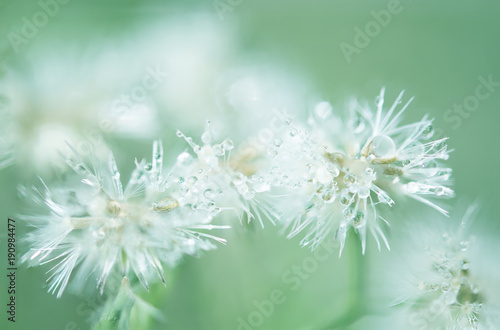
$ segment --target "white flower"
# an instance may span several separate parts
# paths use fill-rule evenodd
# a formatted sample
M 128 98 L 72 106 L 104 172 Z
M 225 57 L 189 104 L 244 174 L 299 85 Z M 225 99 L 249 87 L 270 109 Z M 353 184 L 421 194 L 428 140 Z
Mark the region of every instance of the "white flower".
M 384 293 L 393 296 L 395 312 L 402 316 L 410 328 L 441 329 L 489 329 L 500 321 L 500 299 L 498 268 L 498 243 L 482 233 L 480 239 L 471 233 L 471 225 L 477 210 L 477 205 L 472 205 L 461 220 L 450 223 L 450 219 L 432 217 L 427 221 L 423 219 L 408 226 L 397 242 L 398 250 L 387 261 L 379 264 L 384 273 L 379 275 L 384 279 L 385 287 L 391 288 Z
M 39 195 L 33 199 L 48 210 L 45 214 L 25 217 L 36 229 L 27 236 L 32 249 L 23 257 L 23 261 L 29 260 L 35 264 L 52 263 L 49 291 L 60 297 L 72 276 L 75 284 L 82 286 L 91 275 L 96 278 L 98 287 L 103 291 L 107 278 L 114 272 L 120 272 L 122 276 L 135 275 L 146 288 L 152 269 L 163 281 L 163 264 L 173 265 L 185 254 L 193 255 L 200 251 L 214 248 L 212 240 L 225 243 L 224 239 L 208 234 L 206 230 L 229 227 L 210 224 L 219 210 L 210 199 L 202 195 L 185 194 L 182 185 L 163 176 L 163 151 L 161 142 L 155 141 L 153 148 L 153 163 L 136 162 L 136 167 L 124 188 L 114 158 L 110 155 L 107 166 L 101 167 L 96 164 L 88 167 L 76 152 L 67 162 L 77 172 L 79 181 L 70 182 L 60 189 L 50 190 L 43 184 L 43 191 L 34 188 Z
M 266 174 L 269 182 L 275 187 L 285 190 L 286 197 L 277 204 L 290 238 L 309 227 L 309 231 L 300 244 L 314 248 L 332 233 L 340 240 L 342 252 L 348 230 L 352 227 L 361 237 L 363 254 L 365 250 L 367 231 L 373 235 L 380 249 L 380 238 L 390 247 L 381 228 L 381 221 L 386 221 L 380 214 L 384 205 L 392 206 L 406 195 L 445 213 L 447 212 L 433 200 L 437 198 L 453 196 L 453 191 L 447 187 L 452 169 L 441 167 L 440 161 L 448 158 L 446 139 L 432 140 L 432 121 L 426 116 L 419 122 L 406 125 L 398 125 L 411 99 L 399 111 L 395 110 L 402 101 L 402 92 L 389 109 L 384 108 L 384 88 L 376 101 L 376 110 L 355 102 L 351 103 L 346 114 L 334 114 L 330 104 L 322 102 L 317 105 L 306 126 L 294 123 L 290 120 L 285 121 L 289 128 L 286 132 L 275 137 L 266 148 L 270 161 Z
M 222 208 L 231 210 L 236 212 L 240 220 L 245 216 L 249 222 L 253 219 L 257 219 L 264 228 L 264 218 L 270 219 L 271 223 L 276 216 L 270 208 L 268 204 L 259 200 L 258 196 L 269 191 L 270 187 L 263 179 L 254 175 L 247 176 L 253 172 L 245 165 L 241 155 L 235 159 L 231 159 L 231 153 L 234 148 L 234 142 L 228 138 L 219 143 L 212 143 L 217 133 L 212 129 L 210 121 L 207 121 L 205 130 L 201 137 L 202 145 L 195 143 L 191 137 L 187 137 L 181 132 L 177 130 L 177 136 L 182 137 L 189 144 L 196 156 L 194 158 L 190 153 L 184 152 L 178 158 L 176 169 L 188 169 L 189 176 L 188 178 L 185 170 L 177 170 L 173 173 L 180 176 L 176 179 L 183 183 L 194 182 L 198 183 L 193 187 L 184 188 L 192 194 L 203 195 L 212 199 Z

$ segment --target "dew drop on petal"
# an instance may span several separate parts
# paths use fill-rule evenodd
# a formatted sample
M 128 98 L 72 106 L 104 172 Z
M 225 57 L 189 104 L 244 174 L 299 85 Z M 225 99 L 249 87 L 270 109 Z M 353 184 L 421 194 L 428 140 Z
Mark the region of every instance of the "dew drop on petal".
M 441 290 L 444 292 L 446 292 L 450 290 L 450 284 L 446 282 L 443 282 L 441 286 Z
M 364 213 L 360 211 L 357 211 L 353 219 L 354 223 L 354 227 L 359 229 L 365 225 L 365 220 L 364 222 L 365 217 Z
M 234 147 L 234 143 L 231 139 L 227 139 L 223 141 L 222 146 L 224 149 L 224 150 L 228 151 L 233 149 Z
M 357 183 L 357 180 L 354 174 L 350 173 L 346 173 L 343 180 L 346 185 L 349 186 L 353 185 Z
M 169 211 L 177 207 L 178 205 L 178 201 L 171 197 L 167 197 L 165 198 L 164 198 L 157 203 L 153 204 L 153 208 L 155 211 L 159 211 L 164 212 Z
M 358 195 L 359 197 L 364 199 L 368 197 L 370 194 L 370 190 L 369 188 L 365 186 L 360 186 L 358 190 Z
M 335 196 L 333 192 L 329 191 L 327 192 L 322 195 L 322 199 L 327 203 L 331 203 L 335 200 Z
M 273 148 L 269 148 L 267 151 L 267 153 L 269 156 L 274 158 L 275 157 L 278 155 L 278 151 L 277 150 Z
M 209 144 L 211 142 L 211 138 L 212 138 L 210 133 L 208 130 L 206 131 L 202 134 L 201 139 L 204 144 Z
M 215 155 L 218 156 L 222 156 L 224 155 L 224 151 L 222 146 L 220 145 L 222 144 L 216 144 L 214 145 L 213 145 L 212 149 Z
M 280 170 L 279 167 L 275 166 L 273 166 L 270 171 L 270 174 L 274 176 L 276 176 L 280 174 Z
M 196 183 L 198 179 L 197 178 L 196 176 L 191 176 L 187 179 L 186 183 L 190 185 L 192 185 Z
M 339 169 L 335 166 L 330 164 L 327 167 L 328 171 L 334 176 L 332 177 L 338 177 L 340 173 Z
M 385 135 L 379 135 L 375 136 L 370 144 L 369 150 L 369 154 L 377 159 L 389 159 L 395 157 L 396 153 L 396 146 L 393 140 L 389 137 Z
M 97 230 L 96 230 L 92 232 L 92 235 L 96 241 L 102 241 L 105 237 L 106 236 L 105 232 L 102 228 Z
M 425 139 L 429 139 L 433 136 L 434 132 L 434 129 L 432 125 L 428 125 L 423 131 L 421 135 L 423 136 L 421 137 Z
M 206 189 L 204 192 L 204 196 L 208 199 L 212 199 L 215 198 L 215 192 L 211 189 Z
M 345 218 L 349 220 L 353 217 L 353 211 L 352 209 L 348 207 L 349 208 L 344 209 L 343 213 L 344 217 Z
M 333 180 L 333 176 L 328 170 L 326 167 L 322 166 L 316 172 L 316 178 L 318 181 L 319 182 L 323 184 L 327 184 L 331 182 Z
M 342 196 L 340 200 L 340 202 L 341 204 L 346 206 L 350 204 L 350 200 L 345 196 Z

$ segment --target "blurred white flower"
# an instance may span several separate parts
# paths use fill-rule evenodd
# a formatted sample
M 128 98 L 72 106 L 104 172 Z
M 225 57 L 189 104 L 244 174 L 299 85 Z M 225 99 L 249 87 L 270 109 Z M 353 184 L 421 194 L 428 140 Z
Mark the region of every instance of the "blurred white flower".
M 124 82 L 132 82 L 143 77 L 147 73 L 145 68 L 132 68 L 124 61 L 116 61 L 118 49 L 109 46 L 104 52 L 100 47 L 56 47 L 57 51 L 50 48 L 27 53 L 26 59 L 9 61 L 5 64 L 5 73 L 0 81 L 0 88 L 4 105 L 1 110 L 5 113 L 2 117 L 9 129 L 2 131 L 3 144 L 10 150 L 9 163 L 18 165 L 31 164 L 25 169 L 46 175 L 59 159 L 58 151 L 67 149 L 64 144 L 69 141 L 82 155 L 87 156 L 91 149 L 95 152 L 106 150 L 103 142 L 106 134 L 121 127 L 121 118 L 107 113 L 111 111 L 113 100 L 119 96 Z M 127 134 L 140 130 L 153 130 L 147 119 L 155 114 L 146 115 L 143 111 L 139 113 L 142 119 L 141 126 L 128 127 Z
M 61 188 L 50 190 L 43 184 L 43 191 L 34 188 L 38 195 L 33 196 L 34 201 L 44 206 L 48 212 L 42 215 L 24 216 L 36 229 L 26 237 L 32 248 L 23 257 L 23 261 L 29 261 L 35 265 L 49 263 L 54 265 L 49 271 L 50 291 L 60 297 L 65 289 L 71 276 L 76 286 L 83 286 L 90 276 L 97 277 L 97 285 L 102 291 L 109 276 L 114 272 L 127 276 L 134 274 L 147 289 L 150 274 L 153 269 L 163 281 L 163 264 L 173 265 L 185 254 L 193 255 L 200 251 L 214 248 L 212 240 L 225 244 L 224 239 L 208 234 L 207 230 L 229 228 L 211 224 L 213 218 L 219 211 L 209 196 L 197 194 L 186 194 L 183 185 L 177 181 L 170 181 L 168 176 L 163 176 L 163 150 L 161 142 L 155 141 L 153 148 L 153 163 L 137 162 L 127 184 L 124 188 L 114 159 L 111 154 L 106 166 L 98 166 L 95 162 L 89 167 L 76 152 L 68 159 L 68 163 L 78 175 L 78 181 L 68 183 Z
M 384 295 L 391 295 L 393 299 L 394 311 L 406 324 L 405 328 L 415 329 L 495 329 L 500 319 L 500 290 L 498 255 L 499 248 L 497 240 L 481 233 L 480 239 L 471 233 L 471 225 L 477 212 L 477 205 L 472 205 L 461 220 L 451 222 L 448 218 L 435 217 L 408 225 L 395 243 L 398 248 L 387 261 L 379 265 L 379 270 L 383 270 L 382 288 L 386 288 Z
M 384 88 L 376 102 L 376 109 L 354 102 L 350 104 L 346 116 L 334 114 L 331 104 L 324 102 L 318 103 L 309 119 L 307 127 L 286 119 L 284 123 L 290 127 L 281 134 L 277 134 L 265 148 L 270 161 L 263 174 L 276 191 L 282 190 L 284 195 L 276 204 L 289 236 L 293 237 L 308 228 L 308 232 L 300 244 L 316 248 L 331 232 L 340 240 L 342 252 L 348 230 L 352 227 L 360 236 L 364 254 L 367 232 L 372 234 L 380 248 L 380 238 L 390 248 L 381 226 L 381 221 L 386 221 L 380 214 L 384 205 L 392 206 L 406 195 L 445 213 L 444 209 L 436 203 L 434 199 L 453 196 L 453 191 L 447 187 L 452 169 L 441 167 L 439 161 L 448 159 L 446 139 L 432 140 L 433 130 L 431 120 L 426 116 L 419 122 L 399 126 L 403 113 L 411 101 L 410 99 L 399 111 L 395 111 L 404 96 L 402 92 L 389 109 L 384 109 Z

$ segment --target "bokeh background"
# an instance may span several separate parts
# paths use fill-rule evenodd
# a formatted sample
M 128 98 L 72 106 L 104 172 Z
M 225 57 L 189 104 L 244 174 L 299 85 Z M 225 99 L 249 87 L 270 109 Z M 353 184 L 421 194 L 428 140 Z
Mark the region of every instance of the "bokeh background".
M 1 265 L 6 269 L 6 219 L 29 212 L 29 207 L 17 197 L 18 184 L 32 185 L 40 174 L 49 181 L 58 181 L 59 161 L 54 151 L 66 139 L 77 145 L 87 140 L 97 149 L 104 148 L 104 142 L 112 148 L 125 175 L 133 168 L 133 158 L 149 157 L 152 139 L 161 138 L 173 156 L 185 147 L 175 135 L 177 127 L 189 134 L 200 135 L 207 119 L 222 127 L 221 134 L 231 134 L 238 143 L 245 140 L 253 130 L 266 125 L 265 115 L 274 108 L 285 108 L 299 118 L 306 116 L 313 102 L 326 99 L 339 108 L 352 96 L 373 101 L 382 86 L 387 88 L 386 98 L 389 102 L 402 90 L 415 99 L 406 114 L 405 122 L 417 121 L 427 112 L 435 119 L 436 134 L 450 137 L 449 144 L 454 150 L 448 164 L 454 171 L 454 186 L 458 198 L 449 204 L 463 206 L 479 199 L 483 215 L 474 225 L 499 236 L 500 132 L 500 19 L 500 3 L 493 1 L 332 1 L 264 0 L 178 1 L 70 1 L 63 5 L 30 37 L 12 47 L 13 33 L 22 36 L 23 18 L 30 20 L 43 8 L 35 1 L 0 1 L 1 103 L 10 115 L 2 115 L 2 140 L 16 147 L 11 166 L 0 171 Z M 370 311 L 366 296 L 379 253 L 372 245 L 365 257 L 360 258 L 358 243 L 354 236 L 341 260 L 334 251 L 293 288 L 283 280 L 284 274 L 314 256 L 309 250 L 298 247 L 298 240 L 285 240 L 269 222 L 265 230 L 252 225 L 234 229 L 228 237 L 229 243 L 198 258 L 189 257 L 167 273 L 168 287 L 155 286 L 149 295 L 142 295 L 161 310 L 166 320 L 152 323 L 152 329 L 246 329 L 239 320 L 245 320 L 277 289 L 286 299 L 259 323 L 259 329 L 307 329 L 367 327 L 354 322 Z M 95 294 L 81 295 L 67 293 L 59 300 L 46 292 L 46 269 L 19 267 L 16 325 L 7 323 L 2 311 L 1 329 L 87 329 L 92 313 L 100 308 L 100 299 Z M 117 100 L 141 83 L 143 76 L 158 65 L 167 73 L 166 78 L 128 113 Z M 356 45 L 356 34 L 374 22 L 374 13 L 397 7 L 386 26 L 380 25 L 357 51 L 347 57 L 341 45 Z M 482 78 L 494 81 L 488 95 L 476 104 L 468 105 Z M 413 215 L 400 221 L 419 221 L 421 206 L 404 212 Z M 2 307 L 6 302 L 6 276 L 1 276 Z M 19 240 L 27 228 L 19 223 L 16 231 Z M 466 110 L 455 112 L 455 104 Z M 108 122 L 115 124 L 107 131 Z

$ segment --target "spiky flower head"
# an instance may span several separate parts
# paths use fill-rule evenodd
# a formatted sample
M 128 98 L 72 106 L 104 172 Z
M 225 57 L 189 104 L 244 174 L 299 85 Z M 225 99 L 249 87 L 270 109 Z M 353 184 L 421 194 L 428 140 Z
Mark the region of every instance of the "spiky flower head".
M 192 149 L 193 153 L 185 152 L 178 156 L 177 168 L 190 168 L 190 178 L 180 172 L 177 181 L 183 183 L 192 183 L 196 182 L 198 186 L 195 190 L 189 187 L 184 188 L 193 195 L 200 194 L 215 201 L 222 208 L 235 212 L 241 221 L 245 215 L 249 222 L 254 218 L 264 227 L 264 218 L 270 219 L 271 223 L 276 216 L 272 211 L 267 203 L 259 200 L 258 196 L 270 190 L 270 185 L 262 178 L 249 174 L 240 154 L 232 159 L 231 154 L 234 148 L 234 142 L 228 138 L 219 143 L 214 143 L 217 134 L 212 127 L 210 121 L 207 121 L 205 130 L 201 137 L 201 145 L 197 144 L 191 137 L 187 137 L 181 131 L 177 131 L 177 136 L 183 138 Z
M 471 225 L 477 213 L 477 205 L 472 205 L 460 220 L 452 223 L 449 219 L 431 217 L 432 221 L 425 221 L 407 226 L 403 241 L 398 242 L 398 253 L 380 268 L 387 272 L 382 275 L 389 289 L 384 293 L 392 295 L 394 308 L 405 321 L 407 327 L 414 329 L 492 329 L 500 320 L 500 304 L 498 286 L 498 270 L 497 255 L 492 251 L 498 250 L 498 244 L 488 239 L 488 235 L 481 235 L 483 239 L 479 240 L 471 232 Z
M 112 153 L 103 167 L 97 164 L 87 165 L 76 152 L 68 159 L 68 163 L 77 173 L 76 181 L 67 183 L 63 188 L 51 190 L 43 183 L 43 190 L 34 187 L 36 194 L 33 199 L 47 209 L 43 215 L 25 217 L 36 229 L 26 237 L 32 248 L 22 259 L 36 265 L 48 263 L 54 265 L 49 271 L 50 291 L 60 297 L 65 289 L 71 276 L 76 286 L 81 288 L 88 278 L 96 278 L 98 287 L 102 291 L 109 276 L 115 273 L 125 276 L 135 275 L 147 290 L 151 272 L 155 272 L 163 280 L 163 264 L 173 265 L 185 254 L 193 255 L 200 251 L 214 248 L 212 241 L 224 243 L 224 239 L 208 234 L 208 230 L 228 227 L 211 224 L 213 217 L 220 211 L 207 196 L 186 194 L 183 186 L 176 180 L 170 180 L 171 175 L 163 175 L 163 150 L 161 142 L 156 141 L 153 146 L 153 159 L 151 163 L 137 162 L 128 182 L 124 188 Z
M 402 92 L 390 107 L 384 107 L 384 88 L 375 102 L 375 108 L 353 101 L 344 112 L 335 113 L 329 103 L 321 102 L 315 108 L 306 125 L 285 120 L 289 127 L 284 134 L 277 135 L 266 149 L 271 161 L 266 175 L 273 187 L 285 189 L 287 197 L 277 207 L 282 211 L 285 227 L 291 237 L 308 228 L 308 232 L 300 244 L 315 248 L 332 232 L 340 241 L 342 251 L 349 228 L 353 228 L 360 236 L 364 253 L 368 231 L 373 235 L 380 249 L 380 238 L 390 248 L 380 223 L 385 220 L 381 214 L 387 206 L 391 207 L 405 195 L 446 213 L 444 209 L 435 203 L 435 199 L 453 196 L 453 191 L 447 187 L 452 170 L 444 167 L 439 163 L 449 158 L 446 139 L 433 140 L 432 120 L 425 115 L 421 121 L 412 124 L 400 125 L 401 119 L 411 100 L 397 111 L 403 97 Z

